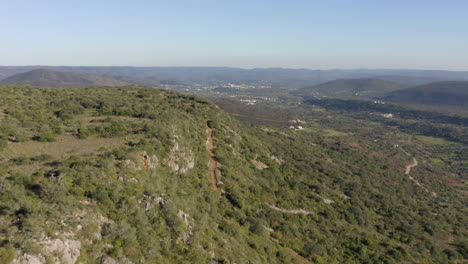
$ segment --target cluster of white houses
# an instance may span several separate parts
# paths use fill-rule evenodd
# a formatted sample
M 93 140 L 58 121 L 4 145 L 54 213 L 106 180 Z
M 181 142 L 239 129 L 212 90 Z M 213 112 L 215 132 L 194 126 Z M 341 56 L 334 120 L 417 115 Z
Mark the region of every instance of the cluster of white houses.
M 293 130 L 300 130 L 305 128 L 300 124 L 305 125 L 308 123 L 306 121 L 298 119 L 293 119 L 295 120 L 291 120 L 287 121 L 291 124 L 292 124 L 289 128 Z

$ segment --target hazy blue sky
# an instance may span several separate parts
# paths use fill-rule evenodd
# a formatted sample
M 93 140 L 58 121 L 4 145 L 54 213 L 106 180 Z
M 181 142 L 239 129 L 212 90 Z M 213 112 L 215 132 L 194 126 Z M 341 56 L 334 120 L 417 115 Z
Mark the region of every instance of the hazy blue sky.
M 406 68 L 468 70 L 468 0 L 330 0 L 317 1 L 311 0 L 151 0 L 39 0 L 0 0 L 0 65 L 122 65 L 145 66 L 227 66 L 250 67 L 337 68 Z

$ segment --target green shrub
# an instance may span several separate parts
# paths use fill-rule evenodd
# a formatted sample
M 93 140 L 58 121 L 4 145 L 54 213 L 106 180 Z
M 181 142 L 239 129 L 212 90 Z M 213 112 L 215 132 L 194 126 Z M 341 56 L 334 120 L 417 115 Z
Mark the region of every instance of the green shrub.
M 8 264 L 12 262 L 15 256 L 15 249 L 10 245 L 9 245 L 5 247 L 0 247 L 0 263 L 4 264 Z
M 54 135 L 50 132 L 47 132 L 43 133 L 37 136 L 35 139 L 40 142 L 52 142 L 56 141 L 56 139 Z

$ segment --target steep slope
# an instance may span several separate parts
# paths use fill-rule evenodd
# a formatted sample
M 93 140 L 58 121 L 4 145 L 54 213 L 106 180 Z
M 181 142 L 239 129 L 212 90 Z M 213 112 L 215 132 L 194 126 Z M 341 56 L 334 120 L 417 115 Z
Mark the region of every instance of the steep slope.
M 304 96 L 320 96 L 343 97 L 358 97 L 373 98 L 380 97 L 389 92 L 405 88 L 406 86 L 401 84 L 389 81 L 369 78 L 362 78 L 360 79 L 342 79 L 325 83 L 310 87 L 307 87 L 293 92 L 293 94 Z
M 438 105 L 459 106 L 468 107 L 468 82 L 454 81 L 450 81 L 446 82 L 437 82 L 393 92 L 384 99 L 393 102 L 415 104 Z
M 129 83 L 106 77 L 96 75 L 88 74 L 55 71 L 43 69 L 39 69 L 14 75 L 6 78 L 0 81 L 0 85 L 20 85 L 24 86 L 47 87 L 76 87 L 99 86 L 119 86 L 128 85 Z
M 452 190 L 448 186 L 435 197 L 410 181 L 404 173 L 404 165 L 408 157 L 392 146 L 367 146 L 366 151 L 358 152 L 338 138 L 280 129 L 243 126 L 210 102 L 197 97 L 143 87 L 115 87 L 55 89 L 6 86 L 0 88 L 0 107 L 3 113 L 0 125 L 0 236 L 2 243 L 0 259 L 4 263 L 27 261 L 66 263 L 237 263 L 447 263 L 450 257 L 459 258 L 464 246 L 460 243 L 466 235 L 466 223 L 463 219 L 462 204 L 451 197 Z M 418 167 L 411 171 L 411 177 L 419 178 Z M 386 164 L 387 158 L 388 154 L 398 165 Z

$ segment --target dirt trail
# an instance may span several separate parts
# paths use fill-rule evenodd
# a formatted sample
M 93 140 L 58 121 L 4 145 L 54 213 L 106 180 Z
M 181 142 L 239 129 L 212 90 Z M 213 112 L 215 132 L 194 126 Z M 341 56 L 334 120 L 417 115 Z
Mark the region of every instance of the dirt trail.
M 299 260 L 303 263 L 307 264 L 309 263 L 313 263 L 311 262 L 300 255 L 295 251 L 293 249 L 289 248 L 287 248 L 287 249 L 290 254 L 291 255 Z
M 405 175 L 409 176 L 408 177 L 413 183 L 422 188 L 427 192 L 429 192 L 429 190 L 421 183 L 414 178 L 415 177 L 410 176 L 411 169 L 417 166 L 418 166 L 418 162 L 416 158 L 412 157 L 412 163 L 406 164 L 405 167 Z M 399 147 L 407 156 L 411 156 L 412 155 L 403 149 L 404 148 Z M 437 197 L 438 196 L 437 193 L 433 192 L 431 192 L 431 193 L 433 197 Z
M 302 214 L 306 215 L 313 214 L 313 212 L 304 210 L 302 209 L 288 209 L 280 208 L 274 205 L 269 205 L 269 206 L 271 209 L 285 213 L 292 214 Z
M 405 172 L 405 174 L 409 175 L 411 171 L 412 168 L 417 166 L 418 165 L 418 161 L 413 157 L 413 163 L 406 165 Z
M 416 158 L 412 157 L 413 161 L 412 163 L 405 165 L 405 174 L 408 175 L 410 174 L 412 168 L 417 166 L 418 164 L 418 160 L 417 162 Z M 406 155 L 411 157 L 411 154 L 406 151 L 401 147 L 401 146 L 395 145 L 399 147 L 402 152 L 406 154 Z
M 210 163 L 210 171 L 213 189 L 216 191 L 219 191 L 218 184 L 218 180 L 216 175 L 216 171 L 217 165 L 216 156 L 214 148 L 213 131 L 213 130 L 209 125 L 209 123 L 207 123 L 208 127 L 208 131 L 209 133 L 208 138 L 209 146 L 209 150 L 211 158 Z
M 292 249 L 283 245 L 279 240 L 274 238 L 270 238 L 271 240 L 272 241 L 278 244 L 286 249 L 290 255 L 294 257 L 300 261 L 301 263 L 308 264 L 312 263 L 312 262 L 303 257 L 298 253 Z

